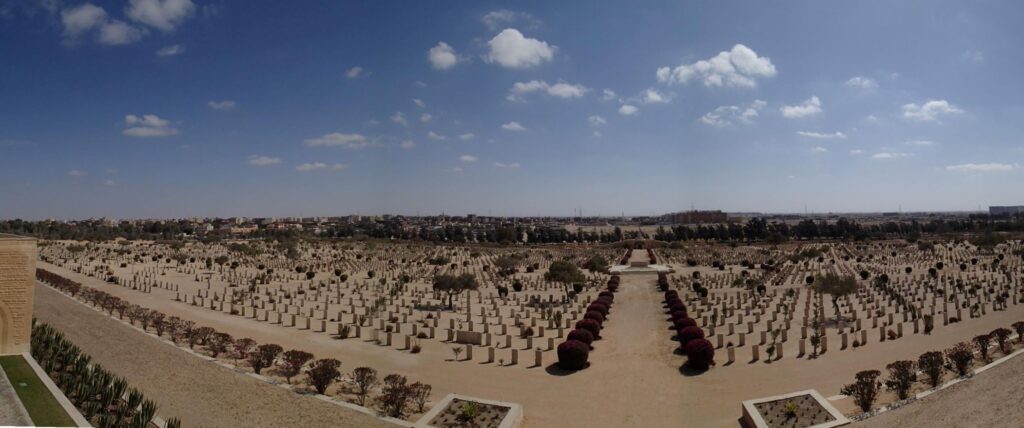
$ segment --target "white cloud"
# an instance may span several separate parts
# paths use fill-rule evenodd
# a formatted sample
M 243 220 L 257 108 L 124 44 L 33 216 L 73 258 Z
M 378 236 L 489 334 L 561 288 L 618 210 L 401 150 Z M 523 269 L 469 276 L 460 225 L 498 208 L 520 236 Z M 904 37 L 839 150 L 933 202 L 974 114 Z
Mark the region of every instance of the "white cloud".
M 818 146 L 811 149 L 812 152 L 815 153 L 823 153 L 827 152 L 827 149 L 823 147 Z
M 629 116 L 633 115 L 637 113 L 639 109 L 636 107 L 631 105 L 625 104 L 620 107 L 618 111 L 620 115 Z
M 557 48 L 543 41 L 526 37 L 520 32 L 512 27 L 502 31 L 488 42 L 490 49 L 483 59 L 488 63 L 496 63 L 503 67 L 519 69 L 530 68 L 551 60 Z
M 821 113 L 821 103 L 818 97 L 813 96 L 798 105 L 788 106 L 784 106 L 780 109 L 784 117 L 789 118 L 801 118 Z
M 209 108 L 216 110 L 224 111 L 227 110 L 231 110 L 235 108 L 237 104 L 235 101 L 230 100 L 214 101 L 212 100 L 207 103 Z
M 502 9 L 489 12 L 480 19 L 490 30 L 494 31 L 510 24 L 521 24 L 527 27 L 535 27 L 540 23 L 533 16 L 527 13 Z
M 420 99 L 416 98 L 412 99 L 412 100 L 415 105 L 420 108 L 425 108 L 425 103 Z
M 939 116 L 947 115 L 951 115 L 963 113 L 963 110 L 945 100 L 930 100 L 920 105 L 913 103 L 909 103 L 902 106 L 903 117 L 910 120 L 921 121 L 933 121 L 937 122 Z
M 742 44 L 737 44 L 729 51 L 724 51 L 712 58 L 678 66 L 674 68 L 662 67 L 657 69 L 656 76 L 659 82 L 671 84 L 685 84 L 694 79 L 702 79 L 704 86 L 755 87 L 757 78 L 776 76 L 776 70 L 769 57 L 759 57 L 756 52 Z
M 528 129 L 515 121 L 511 121 L 500 126 L 503 130 L 516 132 L 519 131 L 525 131 Z
M 667 103 L 670 101 L 668 97 L 660 93 L 653 88 L 649 88 L 645 90 L 642 96 L 642 102 L 647 104 L 658 103 Z
M 967 164 L 951 165 L 944 168 L 948 171 L 957 172 L 984 173 L 993 172 L 1008 172 L 1017 168 L 1015 165 L 998 163 L 984 163 L 980 164 L 968 163 Z
M 328 164 L 321 162 L 312 162 L 310 163 L 305 163 L 298 165 L 295 169 L 300 172 L 307 172 L 319 170 L 327 170 L 338 171 L 342 170 L 347 169 L 348 166 L 344 164 Z
M 423 113 L 420 117 L 420 121 L 424 123 L 428 122 L 432 119 L 432 115 L 427 113 Z
M 66 174 L 72 177 L 83 177 L 89 174 L 88 173 L 88 172 L 81 170 L 71 170 Z
M 607 123 L 605 119 L 603 117 L 595 115 L 593 115 L 588 118 L 588 123 L 589 121 L 590 125 L 595 126 L 603 125 Z
M 839 131 L 832 133 L 823 133 L 807 131 L 798 131 L 797 134 L 801 136 L 810 138 L 819 139 L 845 139 L 848 137 L 846 135 Z
M 133 43 L 143 38 L 144 32 L 141 30 L 118 20 L 111 20 L 101 26 L 97 41 L 102 44 L 107 45 L 123 45 Z
M 904 144 L 916 146 L 930 146 L 934 145 L 934 142 L 927 140 L 913 140 L 909 141 L 906 141 Z
M 607 101 L 615 99 L 617 97 L 616 93 L 613 90 L 609 89 L 604 89 L 602 93 L 602 100 Z
M 390 117 L 390 120 L 394 123 L 403 126 L 407 126 L 408 122 L 405 118 L 403 113 L 399 111 Z
M 439 70 L 446 70 L 455 66 L 460 60 L 454 48 L 443 42 L 438 42 L 437 45 L 428 50 L 427 57 L 433 68 Z
M 195 12 L 195 6 L 191 0 L 130 0 L 126 13 L 131 19 L 154 27 L 166 32 L 174 31 L 174 28 Z
M 364 70 L 361 66 L 355 66 L 348 69 L 345 73 L 346 78 L 351 79 L 355 79 L 359 77 L 363 74 Z
M 737 122 L 746 123 L 750 123 L 759 116 L 759 111 L 763 109 L 767 104 L 764 100 L 756 100 L 745 106 L 737 105 L 716 107 L 716 109 L 703 115 L 700 120 L 707 125 L 722 127 L 731 125 Z
M 881 152 L 880 152 L 871 156 L 872 159 L 881 160 L 890 160 L 911 157 L 912 155 L 908 153 Z
M 475 134 L 471 133 L 465 133 L 460 135 L 459 134 L 458 138 L 463 141 L 468 141 L 473 139 L 476 137 Z
M 511 169 L 516 169 L 520 168 L 520 164 L 515 162 L 511 163 L 506 163 L 496 162 L 495 161 L 494 166 L 498 168 Z
M 860 155 L 864 153 L 864 151 L 860 149 L 853 149 L 848 152 L 852 155 Z
M 475 156 L 471 155 L 463 155 L 459 157 L 460 161 L 469 163 L 470 162 L 475 162 L 479 159 Z
M 61 11 L 61 20 L 67 42 L 76 43 L 81 36 L 96 31 L 96 41 L 105 45 L 120 45 L 129 44 L 139 40 L 145 35 L 145 31 L 134 27 L 118 20 L 109 18 L 105 10 L 90 3 L 86 3 L 79 6 L 65 9 Z
M 405 140 L 400 143 L 400 147 L 403 149 L 412 149 L 416 147 L 416 143 L 412 140 Z
M 338 146 L 353 149 L 368 147 L 371 143 L 367 137 L 357 133 L 349 134 L 339 133 L 335 132 L 318 137 L 305 140 L 305 145 L 312 147 L 334 147 Z
M 248 164 L 255 166 L 269 166 L 279 164 L 283 161 L 279 158 L 275 157 L 271 157 L 259 155 L 250 155 L 248 158 Z
M 103 184 L 106 186 L 113 186 L 116 184 L 114 180 L 106 179 L 108 180 L 103 181 Z
M 447 138 L 444 136 L 436 133 L 432 131 L 429 131 L 427 135 L 430 140 L 439 141 L 444 140 Z
M 124 135 L 136 137 L 160 137 L 176 135 L 179 131 L 171 127 L 168 120 L 160 118 L 156 115 L 148 114 L 140 116 L 130 114 L 125 116 L 125 123 L 126 127 L 122 132 Z
M 156 52 L 157 56 L 163 57 L 179 55 L 185 52 L 185 48 L 181 45 L 173 45 L 171 46 L 163 47 Z
M 847 80 L 845 83 L 846 86 L 863 90 L 872 90 L 877 88 L 878 86 L 877 82 L 873 79 L 860 76 L 856 76 Z
M 572 98 L 576 98 L 584 96 L 590 89 L 582 85 L 565 83 L 560 81 L 553 85 L 551 85 L 544 81 L 537 80 L 533 80 L 528 82 L 516 82 L 510 89 L 506 99 L 510 101 L 522 101 L 524 95 L 535 92 L 542 92 L 552 96 L 565 99 Z
M 104 9 L 90 3 L 86 3 L 79 6 L 62 10 L 61 13 L 61 21 L 63 25 L 65 35 L 73 39 L 88 31 L 99 27 L 107 21 L 107 15 Z

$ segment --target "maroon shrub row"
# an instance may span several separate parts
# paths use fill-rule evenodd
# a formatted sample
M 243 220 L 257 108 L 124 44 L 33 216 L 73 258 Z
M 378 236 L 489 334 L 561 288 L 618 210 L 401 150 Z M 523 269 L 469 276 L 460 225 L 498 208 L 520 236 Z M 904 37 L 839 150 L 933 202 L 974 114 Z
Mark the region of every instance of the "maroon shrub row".
M 592 343 L 601 338 L 600 333 L 603 325 L 611 309 L 614 299 L 614 292 L 618 289 L 619 279 L 618 275 L 609 279 L 607 289 L 600 292 L 597 299 L 588 306 L 583 318 L 575 323 L 575 329 L 568 334 L 565 341 L 558 346 L 557 351 L 559 361 L 557 366 L 564 370 L 581 370 L 587 367 L 589 353 L 592 349 Z
M 714 363 L 714 348 L 709 341 L 705 339 L 704 330 L 697 325 L 696 321 L 688 316 L 687 308 L 680 298 L 676 290 L 669 290 L 664 293 L 666 305 L 671 316 L 671 321 L 676 332 L 676 336 L 684 353 L 687 357 L 687 365 L 692 369 L 700 371 L 707 371 Z

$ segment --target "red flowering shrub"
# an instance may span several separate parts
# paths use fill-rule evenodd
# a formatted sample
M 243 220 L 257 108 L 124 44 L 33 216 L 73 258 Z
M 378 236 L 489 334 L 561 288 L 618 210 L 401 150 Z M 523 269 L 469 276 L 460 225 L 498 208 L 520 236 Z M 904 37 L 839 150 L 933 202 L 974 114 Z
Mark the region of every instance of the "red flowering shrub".
M 699 338 L 688 341 L 684 347 L 684 352 L 688 358 L 687 363 L 691 369 L 702 371 L 708 370 L 711 366 L 715 364 L 714 359 L 714 348 L 710 342 L 703 338 Z
M 589 345 L 583 342 L 576 340 L 568 340 L 558 346 L 557 351 L 559 361 L 558 364 L 561 369 L 566 370 L 581 370 L 586 368 L 589 351 Z

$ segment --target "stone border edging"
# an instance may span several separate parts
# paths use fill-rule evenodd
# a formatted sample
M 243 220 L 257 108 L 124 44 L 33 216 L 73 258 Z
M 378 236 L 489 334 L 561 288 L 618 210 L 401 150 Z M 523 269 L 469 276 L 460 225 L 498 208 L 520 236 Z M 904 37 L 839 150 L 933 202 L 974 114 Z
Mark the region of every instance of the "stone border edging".
M 86 420 L 65 395 L 56 385 L 45 371 L 39 366 L 30 353 L 26 352 L 21 355 L 32 368 L 36 374 L 65 411 L 79 427 L 91 427 L 90 423 Z
M 523 410 L 522 406 L 516 403 L 477 398 L 453 393 L 449 393 L 439 402 L 432 407 L 430 411 L 420 417 L 414 425 L 410 425 L 416 428 L 428 428 L 434 426 L 429 424 L 435 417 L 447 408 L 454 399 L 477 402 L 478 403 L 509 408 L 509 410 L 497 428 L 516 428 L 521 426 L 523 418 Z
M 831 428 L 848 424 L 852 421 L 833 406 L 829 400 L 825 398 L 816 389 L 809 389 L 780 395 L 752 399 L 743 401 L 742 406 L 744 413 L 743 419 L 748 420 L 757 428 L 769 428 L 760 412 L 756 409 L 755 405 L 759 403 L 781 400 L 800 396 L 809 395 L 813 397 L 817 403 L 821 407 L 835 419 L 821 424 L 814 425 L 808 428 Z
M 18 395 L 15 389 L 15 385 L 11 382 L 5 371 L 0 367 L 0 374 L 6 379 L 8 384 L 11 388 L 11 393 L 15 395 L 16 399 L 15 404 L 17 411 L 23 419 L 24 421 L 33 422 L 23 403 Z

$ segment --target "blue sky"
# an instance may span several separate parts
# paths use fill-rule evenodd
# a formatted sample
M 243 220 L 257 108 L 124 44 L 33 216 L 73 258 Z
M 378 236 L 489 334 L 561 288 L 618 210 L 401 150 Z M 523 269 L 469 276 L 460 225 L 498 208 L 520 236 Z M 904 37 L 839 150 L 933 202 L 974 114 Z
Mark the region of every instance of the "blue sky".
M 1014 1 L 930 2 L 310 2 L 150 0 L 113 1 L 7 0 L 0 7 L 0 218 L 33 218 L 338 215 L 350 213 L 568 215 L 581 206 L 586 214 L 652 214 L 696 208 L 772 212 L 834 211 L 971 210 L 983 205 L 1024 204 L 1024 138 L 1022 27 L 1024 4 Z

